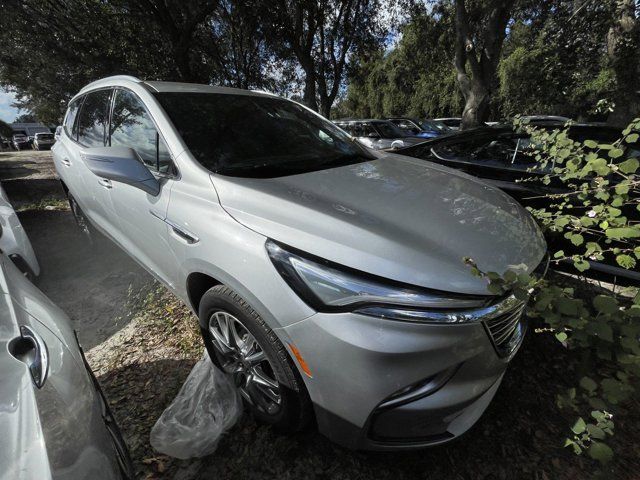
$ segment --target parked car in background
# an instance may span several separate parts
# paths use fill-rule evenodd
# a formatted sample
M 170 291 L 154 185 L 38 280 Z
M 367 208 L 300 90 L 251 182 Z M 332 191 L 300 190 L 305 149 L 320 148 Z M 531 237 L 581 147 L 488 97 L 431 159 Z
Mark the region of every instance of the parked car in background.
M 564 124 L 573 120 L 565 116 L 542 115 L 527 115 L 525 116 L 521 116 L 520 119 L 525 122 L 533 124 L 540 123 L 559 123 Z
M 17 150 L 21 150 L 28 147 L 29 143 L 27 135 L 26 135 L 22 133 L 17 133 L 12 136 L 12 141 L 13 147 Z
M 12 150 L 13 148 L 12 140 L 7 138 L 1 137 L 0 135 L 0 150 Z
M 425 138 L 433 138 L 453 131 L 443 123 L 432 120 L 420 120 L 415 118 L 405 117 L 394 117 L 386 119 L 393 123 L 402 130 L 405 134 Z
M 205 346 L 216 365 L 232 375 L 246 404 L 256 418 L 291 433 L 314 419 L 321 433 L 350 448 L 379 449 L 415 448 L 445 442 L 459 436 L 478 420 L 497 390 L 510 359 L 515 355 L 526 329 L 523 317 L 525 303 L 510 295 L 496 297 L 487 292 L 486 282 L 472 275 L 461 257 L 470 256 L 485 270 L 503 271 L 512 264 L 530 272 L 543 263 L 546 243 L 530 215 L 506 194 L 455 170 L 366 148 L 332 123 L 300 104 L 265 93 L 193 84 L 151 82 L 120 76 L 100 80 L 83 88 L 70 102 L 60 138 L 53 148 L 54 163 L 80 226 L 88 222 L 114 241 L 198 313 Z
M 1 184 L 0 185 L 0 248 L 7 257 L 11 259 L 21 272 L 31 279 L 33 279 L 39 275 L 40 271 L 39 265 L 30 242 L 13 207 L 8 198 Z
M 431 140 L 420 145 L 399 150 L 400 154 L 419 158 L 460 170 L 480 178 L 503 190 L 526 206 L 537 208 L 546 207 L 552 200 L 548 195 L 567 192 L 567 187 L 552 176 L 550 184 L 546 185 L 539 181 L 522 182 L 522 178 L 540 178 L 551 172 L 554 166 L 550 164 L 543 170 L 537 167 L 535 159 L 531 154 L 535 147 L 527 133 L 515 131 L 509 124 L 496 127 L 482 127 L 461 132 L 449 137 Z M 591 268 L 583 274 L 610 280 L 615 276 L 617 283 L 640 284 L 640 268 L 625 269 L 618 266 L 613 255 L 600 262 L 590 260 Z M 574 124 L 568 128 L 569 137 L 580 142 L 589 139 L 608 144 L 618 140 L 621 136 L 620 129 L 600 124 Z M 547 238 L 553 250 L 563 249 L 568 255 L 580 250 L 561 236 Z M 640 157 L 640 145 L 628 145 L 628 156 Z M 540 128 L 551 129 L 563 128 L 556 122 L 540 124 Z M 631 218 L 639 216 L 637 211 L 626 212 Z
M 440 122 L 444 124 L 448 127 L 453 130 L 459 130 L 462 122 L 462 119 L 459 117 L 448 117 L 444 118 L 439 118 L 435 119 L 436 122 Z
M 414 135 L 410 135 L 406 133 L 390 121 L 385 120 L 366 119 L 362 120 L 337 120 L 333 122 L 364 145 L 375 150 L 392 150 L 419 143 L 425 139 Z
M 0 251 L 0 430 L 2 437 L 0 444 L 0 477 L 8 479 L 134 479 L 134 473 L 127 449 L 96 380 L 87 364 L 68 317 L 28 280 L 6 254 L 4 241 Z M 0 239 L 9 234 L 10 229 L 3 229 Z M 17 246 L 23 251 L 31 248 L 28 244 Z
M 54 134 L 49 132 L 50 133 L 38 133 L 34 134 L 33 147 L 36 150 L 43 150 L 50 149 L 55 142 Z

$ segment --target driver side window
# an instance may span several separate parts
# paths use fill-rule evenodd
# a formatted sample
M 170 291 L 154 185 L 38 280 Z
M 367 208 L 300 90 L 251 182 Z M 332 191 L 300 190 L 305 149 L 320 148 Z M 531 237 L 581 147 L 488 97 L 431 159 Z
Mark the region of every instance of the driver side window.
M 162 173 L 173 173 L 173 165 L 166 145 L 160 136 L 149 114 L 140 99 L 133 93 L 127 90 L 116 90 L 110 127 L 110 146 L 124 146 L 134 149 L 148 168 L 154 171 Z

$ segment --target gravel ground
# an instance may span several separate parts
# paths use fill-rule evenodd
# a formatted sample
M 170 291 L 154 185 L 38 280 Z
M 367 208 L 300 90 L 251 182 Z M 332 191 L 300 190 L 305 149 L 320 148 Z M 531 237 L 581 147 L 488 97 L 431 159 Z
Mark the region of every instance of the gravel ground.
M 149 430 L 162 411 L 169 404 L 202 352 L 194 315 L 115 246 L 106 241 L 90 246 L 76 228 L 51 169 L 50 155 L 45 152 L 0 153 L 0 180 L 16 206 L 44 271 L 37 285 L 69 314 L 88 353 L 89 361 L 105 390 L 128 443 L 140 478 L 213 479 L 378 479 L 398 480 L 418 478 L 475 479 L 560 479 L 593 478 L 598 475 L 597 465 L 587 458 L 577 457 L 561 446 L 573 418 L 572 412 L 560 412 L 555 405 L 555 394 L 569 386 L 576 364 L 559 343 L 546 333 L 531 332 L 504 377 L 503 384 L 483 417 L 465 436 L 450 444 L 418 452 L 374 454 L 348 451 L 331 443 L 312 429 L 294 436 L 283 436 L 245 416 L 221 441 L 215 454 L 204 459 L 180 461 L 156 454 L 148 443 Z M 633 402 L 626 413 L 617 417 L 613 445 L 617 453 L 615 463 L 600 474 L 602 478 L 634 479 L 640 470 L 639 403 Z

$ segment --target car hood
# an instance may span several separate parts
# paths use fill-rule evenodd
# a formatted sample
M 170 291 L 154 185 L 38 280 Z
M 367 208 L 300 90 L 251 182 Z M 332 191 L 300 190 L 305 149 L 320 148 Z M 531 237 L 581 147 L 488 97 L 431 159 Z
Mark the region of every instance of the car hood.
M 240 223 L 272 239 L 337 263 L 370 273 L 406 283 L 455 292 L 473 294 L 487 294 L 486 282 L 472 275 L 462 257 L 471 257 L 482 270 L 502 273 L 511 267 L 532 272 L 543 258 L 546 246 L 540 231 L 528 213 L 511 197 L 471 176 L 436 164 L 403 156 L 389 154 L 372 161 L 319 171 L 269 179 L 211 176 L 223 208 Z

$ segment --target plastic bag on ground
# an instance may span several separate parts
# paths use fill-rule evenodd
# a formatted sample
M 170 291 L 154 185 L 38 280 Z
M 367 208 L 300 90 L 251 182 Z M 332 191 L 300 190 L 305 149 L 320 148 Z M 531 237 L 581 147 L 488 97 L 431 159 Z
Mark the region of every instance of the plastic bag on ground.
M 214 452 L 223 433 L 233 426 L 242 414 L 242 403 L 241 398 L 231 378 L 214 366 L 206 352 L 204 356 L 193 368 L 178 394 L 173 401 L 164 411 L 150 432 L 150 443 L 155 450 L 164 454 L 181 459 L 205 456 Z

